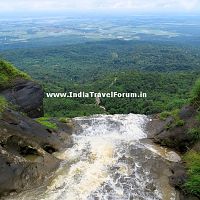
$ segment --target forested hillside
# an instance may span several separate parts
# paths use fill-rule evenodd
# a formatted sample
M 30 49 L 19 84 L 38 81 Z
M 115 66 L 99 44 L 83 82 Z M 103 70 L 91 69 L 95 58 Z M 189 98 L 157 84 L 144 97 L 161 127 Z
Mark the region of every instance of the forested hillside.
M 117 113 L 138 113 L 151 114 L 174 108 L 178 108 L 185 104 L 189 96 L 191 88 L 200 73 L 200 48 L 187 45 L 165 42 L 154 42 L 131 41 L 112 40 L 110 41 L 90 42 L 83 44 L 69 45 L 54 47 L 23 49 L 0 52 L 1 57 L 6 59 L 13 63 L 22 70 L 30 74 L 34 79 L 38 80 L 44 85 L 46 92 L 77 92 L 82 91 L 107 92 L 111 91 L 124 92 L 143 92 L 147 93 L 147 98 L 143 99 L 117 98 L 110 99 L 110 98 L 101 99 L 101 105 L 105 107 L 107 111 L 112 114 Z M 87 115 L 106 112 L 104 110 L 95 105 L 95 99 L 45 99 L 45 111 L 47 115 L 72 117 L 82 115 Z
M 83 44 L 69 45 L 56 47 L 52 47 L 33 49 L 24 49 L 0 52 L 0 55 L 18 66 L 22 70 L 26 71 L 35 78 L 46 82 L 50 81 L 61 82 L 67 82 L 71 81 L 80 82 L 87 82 L 91 80 L 95 80 L 103 74 L 110 72 L 133 70 L 135 70 L 165 72 L 169 72 L 200 70 L 200 49 L 188 45 L 186 46 L 174 43 L 172 44 L 165 42 L 149 42 L 131 41 L 111 40 L 113 41 L 90 42 Z

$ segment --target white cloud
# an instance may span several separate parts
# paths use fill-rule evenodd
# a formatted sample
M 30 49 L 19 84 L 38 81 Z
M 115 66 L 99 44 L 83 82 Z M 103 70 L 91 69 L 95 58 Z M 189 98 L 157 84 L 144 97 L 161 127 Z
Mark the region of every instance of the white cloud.
M 174 11 L 178 10 L 183 11 L 191 11 L 200 10 L 200 0 L 11 0 L 3 1 L 5 0 L 0 0 L 0 6 L 1 10 L 6 11 L 19 11 L 23 10 L 28 11 L 48 11 L 55 10 L 78 9 L 84 9 L 82 10 L 89 9 L 129 9 L 139 11 L 154 11 L 156 10 L 163 11 L 161 10 Z

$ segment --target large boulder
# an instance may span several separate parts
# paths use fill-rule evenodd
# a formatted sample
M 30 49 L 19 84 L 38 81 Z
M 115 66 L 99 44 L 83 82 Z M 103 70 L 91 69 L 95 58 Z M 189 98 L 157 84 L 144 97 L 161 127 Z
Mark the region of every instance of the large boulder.
M 7 100 L 18 107 L 19 111 L 21 111 L 25 113 L 30 117 L 33 118 L 37 118 L 43 116 L 43 101 L 44 93 L 42 87 L 37 83 L 33 81 L 29 80 L 21 79 L 17 79 L 19 80 L 16 80 L 13 86 L 2 91 L 0 91 L 0 94 L 4 96 Z

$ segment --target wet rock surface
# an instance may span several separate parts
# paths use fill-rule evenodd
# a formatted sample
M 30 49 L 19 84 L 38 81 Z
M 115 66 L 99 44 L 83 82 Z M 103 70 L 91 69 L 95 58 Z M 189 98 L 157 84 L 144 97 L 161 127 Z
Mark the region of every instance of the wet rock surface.
M 174 118 L 170 116 L 165 120 L 160 120 L 158 116 L 154 116 L 153 120 L 147 125 L 147 129 L 151 132 L 150 138 L 152 138 L 154 142 L 166 147 L 177 151 L 183 154 L 190 150 L 193 150 L 200 153 L 200 143 L 195 140 L 190 134 L 188 134 L 191 129 L 199 126 L 197 119 L 196 120 L 197 111 L 195 107 L 191 105 L 187 105 L 182 108 L 179 113 L 178 116 L 180 120 L 184 121 L 183 125 L 179 126 L 173 124 L 175 120 Z M 179 200 L 195 200 L 199 199 L 198 197 L 188 194 L 184 188 L 184 184 L 186 183 L 188 177 L 186 167 L 184 162 L 179 162 L 179 163 L 172 164 L 170 168 L 172 175 L 169 176 L 169 181 L 170 185 L 174 187 L 180 191 Z

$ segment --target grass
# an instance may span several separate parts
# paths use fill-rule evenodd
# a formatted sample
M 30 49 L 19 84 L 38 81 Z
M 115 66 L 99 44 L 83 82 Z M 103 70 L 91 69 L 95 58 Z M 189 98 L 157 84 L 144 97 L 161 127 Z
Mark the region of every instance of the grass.
M 31 79 L 28 75 L 15 68 L 13 65 L 5 61 L 1 60 L 0 61 L 0 89 L 3 88 L 5 88 L 11 86 L 14 80 L 18 78 L 29 79 Z
M 46 127 L 50 129 L 57 130 L 58 128 L 56 124 L 52 122 L 50 122 L 48 117 L 42 117 L 35 120 L 37 121 L 37 122 Z
M 0 112 L 1 114 L 8 105 L 8 103 L 4 97 L 0 96 Z
M 188 179 L 186 183 L 185 182 L 185 187 L 189 193 L 190 193 L 199 197 L 200 197 L 200 153 L 198 153 L 194 151 L 189 151 L 188 154 L 187 152 L 183 158 L 183 159 L 186 163 L 187 170 L 188 174 Z

